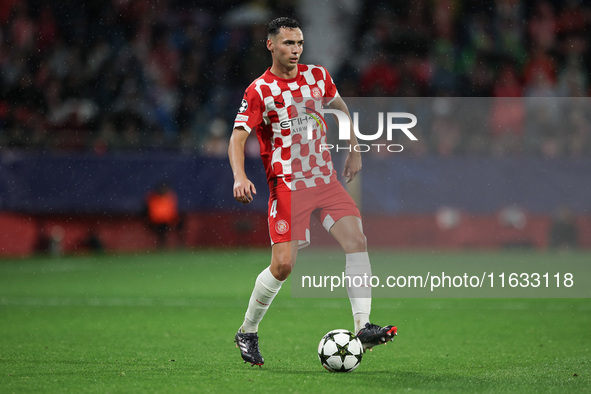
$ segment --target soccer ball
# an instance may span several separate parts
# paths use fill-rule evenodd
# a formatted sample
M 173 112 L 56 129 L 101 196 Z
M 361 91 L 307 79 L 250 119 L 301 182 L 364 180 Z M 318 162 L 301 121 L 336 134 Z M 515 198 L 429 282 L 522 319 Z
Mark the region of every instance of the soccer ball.
M 338 329 L 328 332 L 321 340 L 318 347 L 318 356 L 323 367 L 329 371 L 334 372 L 350 372 L 357 368 L 361 362 L 363 354 L 363 347 L 360 340 L 354 334 L 347 330 L 343 329 Z

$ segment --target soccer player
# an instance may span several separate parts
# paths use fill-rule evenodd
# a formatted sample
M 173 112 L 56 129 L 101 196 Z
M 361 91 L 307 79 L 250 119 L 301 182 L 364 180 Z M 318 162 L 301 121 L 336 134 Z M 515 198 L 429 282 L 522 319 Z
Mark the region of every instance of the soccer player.
M 303 108 L 317 114 L 324 104 L 330 109 L 339 110 L 350 117 L 348 108 L 340 96 L 327 70 L 320 66 L 299 64 L 304 42 L 302 30 L 295 19 L 281 17 L 269 23 L 266 45 L 272 56 L 272 65 L 247 88 L 237 115 L 229 146 L 229 158 L 234 177 L 233 194 L 236 200 L 244 204 L 250 203 L 256 193 L 255 185 L 247 178 L 244 167 L 244 148 L 247 137 L 254 131 L 257 135 L 270 189 L 268 219 L 272 248 L 271 263 L 257 277 L 244 319 L 234 339 L 245 362 L 260 366 L 265 362 L 259 350 L 257 331 L 259 324 L 274 298 L 289 275 L 296 260 L 298 248 L 309 244 L 309 223 L 312 212 L 318 212 L 322 224 L 338 242 L 346 254 L 345 274 L 351 277 L 372 273 L 359 211 L 353 200 L 338 181 L 328 150 L 321 149 L 326 143 L 326 131 L 320 121 L 309 129 L 307 123 L 319 117 L 306 116 Z M 392 340 L 398 330 L 392 325 L 383 327 L 370 323 L 371 295 L 370 288 L 356 293 L 354 288 L 347 288 L 354 318 L 355 332 L 366 350 Z M 361 155 L 351 149 L 345 162 L 343 175 L 349 183 L 361 169 Z M 351 132 L 350 147 L 358 142 Z

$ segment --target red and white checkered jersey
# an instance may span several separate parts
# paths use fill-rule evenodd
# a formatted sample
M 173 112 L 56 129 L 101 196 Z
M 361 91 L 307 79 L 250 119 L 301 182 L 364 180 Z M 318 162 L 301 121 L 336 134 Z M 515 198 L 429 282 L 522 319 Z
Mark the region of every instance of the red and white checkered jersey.
M 327 70 L 321 66 L 298 64 L 298 75 L 292 79 L 283 79 L 276 76 L 268 69 L 247 88 L 234 123 L 234 128 L 243 127 L 249 134 L 255 129 L 260 145 L 260 151 L 268 181 L 281 177 L 291 190 L 306 188 L 330 183 L 337 180 L 329 151 L 320 149 L 326 142 L 326 124 L 319 112 L 323 106 L 333 101 L 338 95 L 336 87 Z

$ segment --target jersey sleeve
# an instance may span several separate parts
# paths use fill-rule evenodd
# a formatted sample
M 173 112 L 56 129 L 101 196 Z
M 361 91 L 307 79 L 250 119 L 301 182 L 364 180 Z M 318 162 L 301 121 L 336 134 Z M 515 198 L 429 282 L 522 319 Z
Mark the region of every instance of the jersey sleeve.
M 242 127 L 249 133 L 262 122 L 262 116 L 263 112 L 262 107 L 262 101 L 255 89 L 250 88 L 246 90 L 237 113 L 234 124 L 234 128 Z
M 324 70 L 326 75 L 325 86 L 325 104 L 329 104 L 338 96 L 338 92 L 335 84 L 333 80 L 328 71 L 325 67 Z

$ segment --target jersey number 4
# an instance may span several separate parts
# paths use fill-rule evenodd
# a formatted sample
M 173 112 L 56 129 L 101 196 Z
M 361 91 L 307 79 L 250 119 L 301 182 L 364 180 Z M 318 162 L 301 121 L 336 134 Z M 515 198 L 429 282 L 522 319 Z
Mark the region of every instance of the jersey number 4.
M 270 210 L 269 215 L 269 216 L 275 218 L 277 214 L 277 199 L 273 200 Z

